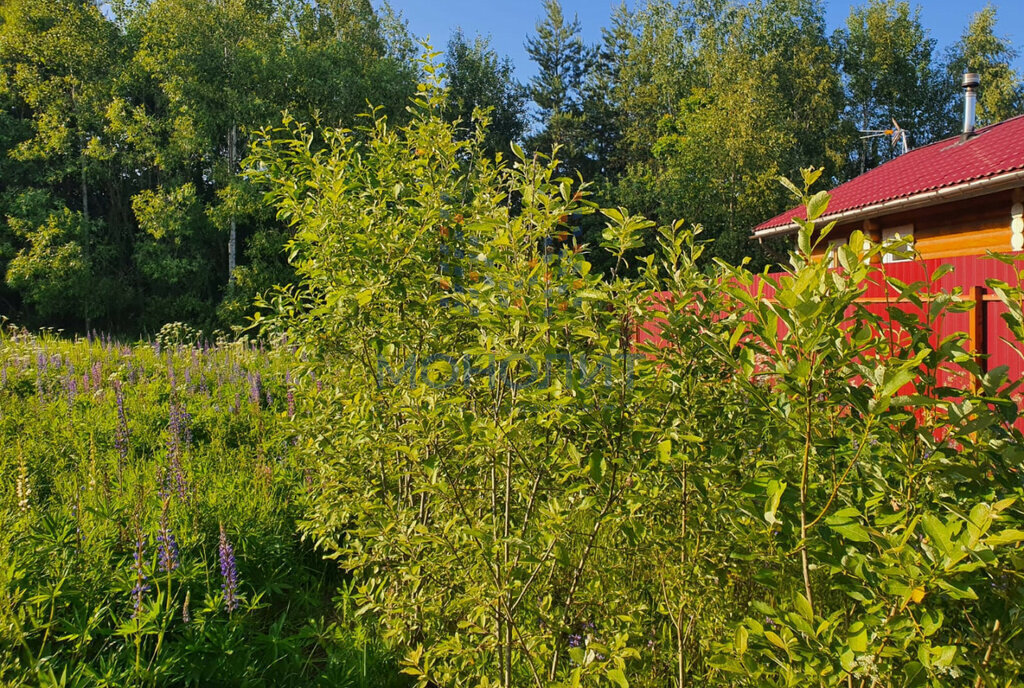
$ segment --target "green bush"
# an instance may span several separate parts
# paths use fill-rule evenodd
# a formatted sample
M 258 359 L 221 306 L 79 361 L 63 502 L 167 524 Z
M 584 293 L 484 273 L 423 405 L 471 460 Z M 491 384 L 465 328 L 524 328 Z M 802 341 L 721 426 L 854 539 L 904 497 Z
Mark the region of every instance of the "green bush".
M 1019 677 L 1022 552 L 1019 408 L 1011 395 L 1019 384 L 979 369 L 960 335 L 935 343 L 929 323 L 969 304 L 956 294 L 921 303 L 917 285 L 899 285 L 895 305 L 919 306 L 925 317 L 896 314 L 903 336 L 893 338 L 881 319 L 856 303 L 868 276 L 862 236 L 839 250 L 840 270 L 809 258 L 824 236 L 807 223 L 783 277 L 757 280 L 746 268 L 719 264 L 704 273 L 694 266 L 704 246 L 681 223 L 656 230 L 662 255 L 645 259 L 630 279 L 624 262 L 654 224 L 617 209 L 596 209 L 583 184 L 556 176 L 557 161 L 513 150 L 508 162 L 481 155 L 484 127 L 467 142 L 441 116 L 446 96 L 430 61 L 408 125 L 397 129 L 375 114 L 362 129 L 313 131 L 290 120 L 256 142 L 248 170 L 296 233 L 287 248 L 299 282 L 266 298 L 258 323 L 297 346 L 305 374 L 321 381 L 305 397 L 310 413 L 296 422 L 314 478 L 299 526 L 352 577 L 358 611 L 379 621 L 383 642 L 404 652 L 404 670 L 423 686 L 674 685 L 829 686 L 1010 685 Z M 610 279 L 594 277 L 584 248 L 564 230 L 569 216 L 600 212 L 606 221 L 601 244 L 616 266 Z M 652 293 L 661 293 L 664 348 L 637 349 L 635 331 L 652 317 Z M 976 393 L 939 385 L 939 368 L 954 368 L 976 382 Z M 817 174 L 808 171 L 801 196 L 815 221 L 827 206 L 827 194 L 806 195 Z

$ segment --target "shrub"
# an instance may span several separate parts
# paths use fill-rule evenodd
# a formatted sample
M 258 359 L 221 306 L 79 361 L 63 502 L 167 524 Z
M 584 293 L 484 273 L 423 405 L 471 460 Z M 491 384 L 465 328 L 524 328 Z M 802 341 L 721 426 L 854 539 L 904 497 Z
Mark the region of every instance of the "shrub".
M 587 200 L 587 185 L 557 176 L 557 161 L 513 148 L 509 161 L 481 155 L 485 115 L 473 140 L 463 141 L 441 115 L 446 96 L 429 57 L 409 125 L 397 129 L 375 114 L 361 130 L 313 130 L 293 122 L 262 134 L 248 168 L 295 234 L 287 249 L 299 281 L 265 299 L 257 323 L 296 345 L 309 377 L 309 416 L 296 422 L 315 473 L 301 527 L 353 577 L 360 612 L 378 618 L 385 642 L 405 650 L 404 670 L 422 685 L 937 685 L 1013 681 L 1020 669 L 1021 495 L 1015 385 L 977 366 L 960 336 L 933 343 L 928 319 L 968 304 L 953 294 L 926 304 L 927 317 L 898 316 L 901 337 L 857 303 L 867 277 L 862 236 L 840 250 L 838 271 L 810 256 L 823 237 L 808 222 L 783 276 L 769 279 L 721 263 L 705 273 L 694 267 L 703 245 L 681 223 L 656 230 L 663 255 L 643 260 L 634 279 L 625 277 L 625 259 L 654 224 L 619 209 L 599 209 Z M 602 246 L 616 265 L 609 280 L 593 276 L 585 248 L 565 230 L 568 217 L 600 212 L 605 221 Z M 658 300 L 665 348 L 639 349 L 634 336 Z M 976 382 L 978 392 L 943 389 L 936 375 L 951 366 Z M 827 206 L 827 194 L 806 195 L 817 174 L 808 172 L 802 196 L 814 221 Z M 914 304 L 917 285 L 893 285 L 897 304 Z

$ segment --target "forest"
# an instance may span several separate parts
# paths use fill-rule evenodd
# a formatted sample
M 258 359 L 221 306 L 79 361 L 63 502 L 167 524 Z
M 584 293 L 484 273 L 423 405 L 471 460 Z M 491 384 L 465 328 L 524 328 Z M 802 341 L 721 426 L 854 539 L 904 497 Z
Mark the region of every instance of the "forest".
M 206 332 L 228 331 L 252 316 L 254 298 L 294 279 L 283 248 L 294 231 L 263 201 L 265 192 L 245 171 L 258 130 L 290 120 L 357 129 L 369 105 L 398 127 L 409 120 L 408 99 L 422 78 L 419 41 L 398 13 L 368 0 L 117 0 L 98 4 L 83 0 L 5 0 L 0 11 L 0 313 L 24 325 L 57 327 L 69 332 L 103 331 L 150 336 L 168 321 L 185 322 Z M 806 165 L 824 168 L 823 183 L 833 185 L 891 158 L 897 152 L 885 138 L 864 141 L 857 131 L 902 126 L 915 147 L 957 131 L 958 76 L 968 68 L 982 74 L 979 123 L 997 122 L 1024 110 L 1012 39 L 1001 34 L 992 6 L 969 19 L 957 44 L 940 48 L 921 22 L 919 10 L 904 0 L 871 0 L 852 9 L 844 27 L 829 33 L 818 0 L 652 1 L 616 8 L 597 45 L 584 43 L 578 19 L 564 14 L 557 0 L 545 0 L 533 33 L 523 38 L 538 75 L 519 84 L 510 59 L 495 52 L 487 37 L 455 33 L 443 50 L 443 81 L 451 93 L 443 116 L 469 137 L 477 107 L 489 111 L 485 154 L 509 158 L 513 143 L 532 153 L 557 153 L 561 173 L 591 181 L 597 202 L 628 207 L 661 223 L 683 218 L 712 240 L 706 258 L 750 259 L 755 267 L 785 260 L 785 247 L 750 242 L 749 230 L 791 202 L 777 176 L 795 177 Z M 587 245 L 597 246 L 600 228 L 580 214 L 568 227 Z M 633 254 L 650 253 L 656 238 L 647 232 Z M 595 268 L 606 272 L 611 266 L 595 253 Z

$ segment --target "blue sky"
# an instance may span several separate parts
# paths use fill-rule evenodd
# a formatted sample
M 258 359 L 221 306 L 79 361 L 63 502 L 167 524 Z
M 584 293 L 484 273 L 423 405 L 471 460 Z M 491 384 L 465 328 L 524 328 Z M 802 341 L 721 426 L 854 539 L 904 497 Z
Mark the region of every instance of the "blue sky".
M 490 35 L 496 51 L 513 59 L 519 79 L 525 81 L 536 71 L 523 46 L 526 36 L 534 32 L 535 23 L 542 17 L 542 0 L 390 0 L 391 6 L 407 20 L 411 31 L 420 38 L 428 35 L 436 48 L 443 49 L 453 29 L 460 26 L 469 37 L 477 33 Z M 949 45 L 957 41 L 973 14 L 989 4 L 989 0 L 926 0 L 920 3 L 922 22 L 937 41 L 940 54 Z M 566 15 L 577 14 L 582 22 L 585 40 L 595 43 L 600 37 L 600 28 L 608 23 L 612 7 L 619 4 L 619 0 L 561 0 Z M 1024 47 L 1024 0 L 1005 0 L 992 2 L 997 8 L 999 35 L 1010 37 L 1017 46 Z M 843 25 L 852 3 L 826 0 L 826 17 L 830 31 Z M 1019 55 L 1016 64 L 1017 70 L 1024 70 L 1024 56 Z

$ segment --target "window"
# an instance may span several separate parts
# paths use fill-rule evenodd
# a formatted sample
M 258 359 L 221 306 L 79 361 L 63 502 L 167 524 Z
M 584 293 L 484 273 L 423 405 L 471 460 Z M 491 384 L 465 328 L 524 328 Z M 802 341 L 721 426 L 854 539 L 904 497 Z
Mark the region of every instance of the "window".
M 849 241 L 849 237 L 828 239 L 828 244 L 827 255 L 830 262 L 830 267 L 839 267 L 838 251 L 840 247 L 847 246 Z M 871 241 L 865 236 L 863 243 L 862 252 L 862 260 L 867 261 L 866 253 L 871 249 Z
M 900 226 L 882 229 L 882 241 L 883 247 L 893 246 L 893 251 L 886 250 L 883 254 L 883 263 L 901 262 L 913 259 L 914 241 L 914 226 L 909 224 Z
M 837 252 L 839 248 L 847 243 L 845 239 L 840 238 L 836 239 L 828 239 L 828 254 L 830 263 L 830 267 L 839 267 L 838 255 Z

